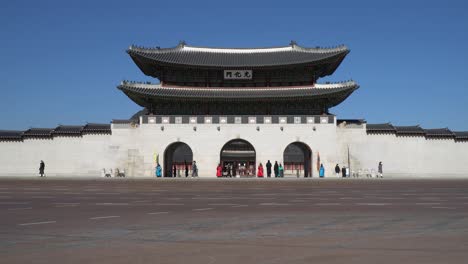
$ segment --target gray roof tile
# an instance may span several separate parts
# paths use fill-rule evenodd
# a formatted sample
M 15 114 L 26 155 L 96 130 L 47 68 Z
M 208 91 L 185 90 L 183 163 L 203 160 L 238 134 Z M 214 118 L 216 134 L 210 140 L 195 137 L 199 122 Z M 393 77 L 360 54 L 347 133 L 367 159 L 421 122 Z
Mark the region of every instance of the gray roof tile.
M 367 124 L 366 127 L 368 133 L 396 133 L 396 130 L 394 126 L 390 123 L 384 123 L 380 124 Z
M 434 129 L 424 129 L 424 131 L 426 135 L 427 138 L 433 138 L 448 137 L 453 138 L 454 136 L 453 132 L 451 131 L 447 128 L 438 128 Z
M 111 125 L 109 124 L 103 124 L 91 123 L 87 123 L 83 128 L 82 133 L 85 134 L 111 134 Z
M 248 88 L 244 87 L 171 87 L 152 84 L 141 83 L 123 82 L 117 87 L 131 98 L 135 95 L 138 96 L 148 96 L 161 98 L 210 100 L 208 99 L 227 100 L 233 99 L 246 100 L 257 100 L 261 99 L 270 100 L 268 99 L 282 100 L 298 98 L 302 99 L 307 98 L 314 98 L 322 96 L 344 96 L 343 100 L 360 86 L 354 81 L 348 81 L 348 82 L 329 84 L 318 84 L 314 86 L 288 87 L 252 87 Z
M 51 138 L 54 131 L 54 128 L 29 128 L 31 129 L 26 130 L 23 135 L 24 138 Z
M 468 131 L 455 131 L 453 132 L 455 136 L 456 141 L 457 140 L 461 140 L 459 141 L 464 140 L 462 141 L 468 140 Z
M 195 66 L 216 67 L 261 67 L 291 65 L 320 62 L 328 60 L 341 60 L 349 53 L 349 49 L 345 46 L 341 46 L 334 48 L 307 48 L 299 46 L 293 42 L 288 46 L 268 48 L 213 48 L 188 46 L 184 42 L 173 48 L 147 48 L 131 46 L 127 51 L 133 59 L 142 60 L 146 60 L 175 65 Z
M 67 125 L 61 125 L 54 129 L 53 134 L 55 136 L 81 136 L 82 130 L 83 130 L 83 126 Z
M 425 135 L 425 131 L 418 125 L 414 126 L 394 126 L 397 135 Z
M 0 130 L 0 141 L 21 141 L 22 139 L 22 137 L 23 131 L 9 130 Z

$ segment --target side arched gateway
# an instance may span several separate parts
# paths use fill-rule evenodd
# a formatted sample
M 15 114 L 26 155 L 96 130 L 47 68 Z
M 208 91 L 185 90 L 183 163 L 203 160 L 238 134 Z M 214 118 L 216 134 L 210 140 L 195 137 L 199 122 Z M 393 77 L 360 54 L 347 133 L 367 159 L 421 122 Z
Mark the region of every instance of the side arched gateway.
M 300 142 L 293 142 L 286 147 L 283 154 L 284 168 L 284 174 L 302 177 L 312 177 L 312 151 L 309 146 L 304 143 Z
M 185 167 L 187 164 L 189 171 L 189 175 L 191 175 L 191 167 L 193 160 L 193 153 L 190 147 L 186 143 L 180 142 L 176 142 L 169 145 L 166 149 L 164 153 L 164 177 L 174 177 L 174 170 L 176 176 L 180 176 L 185 177 Z
M 252 177 L 256 175 L 256 152 L 253 146 L 248 141 L 241 139 L 235 139 L 226 143 L 222 148 L 220 152 L 220 162 L 223 169 L 223 175 L 226 176 L 252 176 Z

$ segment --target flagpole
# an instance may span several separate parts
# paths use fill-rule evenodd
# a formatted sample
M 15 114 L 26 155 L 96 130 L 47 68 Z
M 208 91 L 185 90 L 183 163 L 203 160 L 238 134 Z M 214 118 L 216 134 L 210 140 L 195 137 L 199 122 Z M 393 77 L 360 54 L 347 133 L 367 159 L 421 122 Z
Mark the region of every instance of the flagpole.
M 348 162 L 349 173 L 350 175 L 348 176 L 351 176 L 351 172 L 350 161 L 350 156 L 349 145 L 347 146 Z

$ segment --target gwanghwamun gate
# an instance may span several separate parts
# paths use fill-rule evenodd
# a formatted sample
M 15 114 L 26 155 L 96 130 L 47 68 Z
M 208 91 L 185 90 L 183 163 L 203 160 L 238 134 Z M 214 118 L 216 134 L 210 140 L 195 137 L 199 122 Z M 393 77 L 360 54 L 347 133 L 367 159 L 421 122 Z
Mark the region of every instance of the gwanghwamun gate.
M 331 48 L 305 48 L 292 41 L 288 46 L 268 48 L 214 48 L 190 46 L 183 42 L 173 48 L 145 48 L 132 46 L 126 51 L 145 75 L 159 79 L 159 84 L 124 81 L 116 87 L 143 109 L 127 120 L 114 120 L 109 124 L 61 125 L 54 128 L 32 128 L 25 131 L 0 130 L 0 176 L 29 176 L 38 175 L 39 162 L 43 159 L 46 164 L 46 175 L 70 177 L 102 175 L 103 169 L 124 171 L 127 177 L 154 177 L 156 162 L 162 164 L 164 176 L 170 176 L 175 165 L 179 175 L 185 176 L 185 165 L 196 161 L 199 177 L 216 177 L 217 164 L 233 166 L 236 171 L 242 167 L 244 176 L 255 176 L 257 166 L 268 161 L 284 164 L 285 176 L 298 177 L 318 177 L 317 164 L 323 164 L 326 170 L 325 177 L 335 177 L 334 168 L 337 163 L 350 168 L 353 173 L 376 171 L 379 160 L 383 162 L 385 177 L 468 177 L 468 131 L 452 131 L 446 128 L 426 129 L 419 126 L 399 126 L 388 123 L 368 124 L 362 119 L 340 119 L 329 111 L 342 102 L 360 87 L 355 81 L 317 83 L 319 78 L 332 75 L 350 51 L 346 46 Z

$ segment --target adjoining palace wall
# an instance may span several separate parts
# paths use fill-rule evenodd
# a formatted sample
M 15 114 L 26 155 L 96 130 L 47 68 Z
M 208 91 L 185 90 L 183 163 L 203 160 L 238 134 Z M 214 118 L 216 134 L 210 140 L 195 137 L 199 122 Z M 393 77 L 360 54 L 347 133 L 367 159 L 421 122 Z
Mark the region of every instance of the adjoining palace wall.
M 255 148 L 257 166 L 260 161 L 265 165 L 268 160 L 282 162 L 284 150 L 292 142 L 302 142 L 312 149 L 312 176 L 317 177 L 316 163 L 318 154 L 326 169 L 326 177 L 335 177 L 333 171 L 336 163 L 348 166 L 348 148 L 351 171 L 377 170 L 378 161 L 383 161 L 385 177 L 468 177 L 468 142 L 456 142 L 452 139 L 427 139 L 423 137 L 399 137 L 389 134 L 367 135 L 365 124 L 358 126 L 336 126 L 336 119 L 331 123 L 321 124 L 192 124 L 144 124 L 134 127 L 128 124 L 112 124 L 112 135 L 84 135 L 80 137 L 55 137 L 51 139 L 25 139 L 21 142 L 0 141 L 0 176 L 37 176 L 40 159 L 46 162 L 46 175 L 68 177 L 97 177 L 102 175 L 102 169 L 125 169 L 127 177 L 154 177 L 154 155 L 159 154 L 160 165 L 164 165 L 164 152 L 169 145 L 176 142 L 185 142 L 193 151 L 193 159 L 197 161 L 200 177 L 215 177 L 216 167 L 220 160 L 220 152 L 224 145 L 232 139 L 242 139 L 248 141 Z
M 111 135 L 84 135 L 81 137 L 56 137 L 52 139 L 26 139 L 22 142 L 0 142 L 0 175 L 9 176 L 29 176 L 38 175 L 39 161 L 44 160 L 46 164 L 46 175 L 69 176 L 74 176 L 99 175 L 102 168 L 114 160 L 108 148 Z
M 383 161 L 384 174 L 389 177 L 432 177 L 436 178 L 443 177 L 468 177 L 468 142 L 457 142 L 452 139 L 427 139 L 423 136 L 397 136 L 393 134 L 367 134 L 365 128 L 349 128 L 337 127 L 337 133 L 340 143 L 340 154 L 343 163 L 347 161 L 349 147 L 349 155 L 352 170 L 356 172 L 360 169 L 363 173 L 366 169 L 377 171 L 378 162 Z

